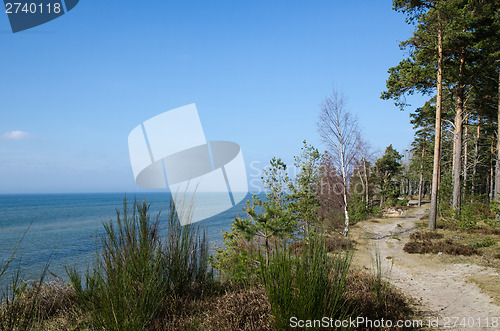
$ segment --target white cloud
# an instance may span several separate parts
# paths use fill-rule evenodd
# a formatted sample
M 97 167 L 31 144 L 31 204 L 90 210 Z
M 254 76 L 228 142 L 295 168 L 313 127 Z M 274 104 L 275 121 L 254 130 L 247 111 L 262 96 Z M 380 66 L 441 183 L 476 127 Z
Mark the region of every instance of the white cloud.
M 0 135 L 0 140 L 26 140 L 35 138 L 35 135 L 31 133 L 23 131 L 15 130 L 14 131 L 6 132 Z

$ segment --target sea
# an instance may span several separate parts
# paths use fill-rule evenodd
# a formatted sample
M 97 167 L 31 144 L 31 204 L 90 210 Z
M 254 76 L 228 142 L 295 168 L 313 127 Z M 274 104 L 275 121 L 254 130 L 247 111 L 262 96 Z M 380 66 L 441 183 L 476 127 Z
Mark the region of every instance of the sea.
M 152 193 L 128 194 L 121 193 L 71 194 L 30 194 L 0 195 L 0 267 L 5 265 L 11 257 L 13 251 L 18 247 L 8 268 L 0 280 L 0 289 L 8 287 L 17 272 L 24 281 L 39 280 L 43 270 L 48 265 L 45 281 L 67 281 L 66 267 L 74 267 L 80 271 L 84 271 L 94 263 L 99 250 L 101 239 L 105 233 L 103 224 L 116 219 L 116 211 L 123 211 L 123 201 L 126 197 L 130 208 L 135 198 L 139 201 L 147 200 L 152 220 L 160 214 L 160 233 L 165 234 L 171 196 L 169 192 L 156 192 Z M 205 232 L 211 252 L 223 246 L 222 232 L 230 230 L 230 226 L 235 217 L 245 215 L 242 208 L 246 206 L 246 200 L 251 199 L 250 193 L 237 205 L 221 213 L 196 223 L 201 231 Z M 218 203 L 217 193 L 199 193 L 206 195 L 207 205 L 196 207 L 209 208 Z

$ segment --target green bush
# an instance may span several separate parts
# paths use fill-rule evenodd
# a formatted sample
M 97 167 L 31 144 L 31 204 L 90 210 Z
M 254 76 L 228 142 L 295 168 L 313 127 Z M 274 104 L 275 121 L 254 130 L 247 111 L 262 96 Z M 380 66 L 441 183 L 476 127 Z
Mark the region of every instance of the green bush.
M 485 218 L 485 223 L 493 229 L 499 229 L 500 227 L 500 219 L 496 217 L 500 214 L 500 203 L 497 201 L 492 201 L 490 204 L 490 213 L 489 217 Z
M 465 230 L 472 229 L 476 228 L 479 221 L 479 219 L 477 216 L 470 208 L 464 207 L 461 212 L 459 217 L 457 217 L 455 222 L 456 222 L 457 227 L 461 230 Z
M 177 219 L 175 208 L 170 207 L 166 238 L 164 244 L 160 239 L 158 230 L 159 214 L 153 223 L 149 214 L 149 207 L 146 202 L 139 203 L 135 200 L 131 214 L 127 207 L 127 201 L 125 197 L 122 215 L 117 211 L 116 226 L 112 221 L 104 225 L 106 234 L 102 239 L 102 249 L 92 270 L 87 270 L 84 283 L 80 274 L 74 269 L 68 269 L 68 275 L 81 307 L 91 315 L 92 327 L 110 330 L 140 330 L 145 328 L 174 297 L 186 294 L 191 284 L 209 281 L 211 277 L 208 264 L 208 252 L 205 237 L 199 235 L 191 225 L 182 227 Z
M 491 201 L 490 205 L 490 209 L 491 213 L 495 215 L 499 215 L 500 213 L 500 203 L 497 201 Z
M 352 222 L 356 222 L 364 220 L 370 215 L 370 210 L 366 208 L 366 204 L 364 201 L 362 196 L 358 194 L 352 194 L 349 198 L 349 215 Z
M 210 256 L 210 261 L 213 267 L 220 272 L 218 275 L 221 280 L 227 281 L 231 281 L 247 285 L 254 284 L 257 279 L 259 269 L 257 260 L 258 256 L 256 252 L 257 248 L 252 247 L 246 240 L 242 239 L 241 236 L 232 224 L 230 232 L 223 232 L 224 248 L 219 248 L 213 256 Z
M 488 204 L 479 200 L 476 200 L 472 202 L 467 204 L 463 204 L 461 210 L 460 214 L 455 214 L 455 221 L 456 227 L 461 230 L 467 230 L 474 229 L 478 227 L 478 223 L 482 220 L 486 222 L 491 215 L 490 209 Z
M 352 222 L 353 223 L 368 219 L 370 216 L 381 217 L 382 215 L 380 207 L 378 204 L 367 207 L 364 201 L 362 196 L 358 194 L 354 194 L 349 197 L 349 215 Z M 401 202 L 396 198 L 392 203 L 386 201 L 385 206 L 393 206 L 396 202 L 399 203 Z M 406 202 L 403 201 L 405 206 L 407 203 L 407 199 Z
M 147 204 L 139 204 L 135 200 L 131 216 L 127 207 L 127 202 L 124 198 L 123 216 L 117 211 L 116 228 L 112 221 L 105 225 L 106 236 L 102 238 L 103 249 L 92 271 L 88 270 L 85 274 L 85 283 L 82 284 L 81 276 L 74 268 L 68 270 L 68 275 L 80 302 L 91 314 L 96 327 L 113 330 L 143 329 L 155 316 L 162 306 L 165 299 L 169 294 L 168 280 L 167 275 L 164 271 L 166 266 L 161 254 L 161 245 L 158 234 L 158 217 L 155 223 L 151 222 Z
M 471 246 L 476 249 L 481 248 L 489 247 L 495 245 L 497 241 L 491 238 L 488 238 L 482 241 L 478 241 L 472 244 Z
M 347 253 L 343 256 L 339 253 L 332 262 L 328 254 L 324 239 L 315 237 L 310 240 L 308 247 L 303 249 L 301 256 L 293 255 L 287 247 L 278 247 L 272 252 L 269 264 L 265 264 L 265 258 L 261 256 L 261 269 L 264 283 L 274 319 L 275 327 L 280 330 L 289 328 L 291 317 L 306 320 L 320 319 L 325 316 L 340 319 L 346 316 L 348 307 L 342 304 L 342 297 L 344 290 L 345 279 L 351 262 L 351 255 Z
M 487 218 L 489 219 L 484 219 L 485 224 L 486 224 L 490 227 L 495 230 L 500 229 L 500 220 L 498 220 L 494 218 Z
M 399 200 L 398 198 L 397 201 L 395 203 L 396 206 L 407 206 L 409 201 L 408 197 L 406 196 L 404 196 L 403 199 Z
M 441 182 L 439 186 L 438 195 L 439 199 L 438 208 L 438 215 L 445 218 L 449 217 L 450 219 L 453 215 L 452 202 L 453 187 L 451 174 L 444 174 L 441 179 Z

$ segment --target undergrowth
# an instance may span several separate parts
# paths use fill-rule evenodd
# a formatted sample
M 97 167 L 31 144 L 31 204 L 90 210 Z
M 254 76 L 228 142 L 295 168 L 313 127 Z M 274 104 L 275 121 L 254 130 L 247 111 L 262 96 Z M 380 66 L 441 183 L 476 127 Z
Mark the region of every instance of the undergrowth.
M 343 255 L 338 254 L 332 260 L 328 255 L 328 250 L 324 239 L 312 237 L 307 249 L 303 249 L 301 255 L 295 255 L 285 246 L 275 248 L 267 265 L 261 257 L 261 270 L 266 291 L 274 318 L 273 323 L 277 329 L 282 330 L 290 328 L 290 318 L 294 317 L 300 320 L 315 319 L 320 319 L 325 316 L 336 319 L 341 319 L 348 315 L 348 308 L 342 301 L 346 277 L 351 261 L 351 254 L 347 253 Z
M 152 323 L 163 309 L 177 298 L 186 296 L 195 284 L 209 283 L 212 279 L 208 263 L 208 251 L 205 237 L 200 235 L 191 225 L 181 226 L 175 212 L 175 208 L 171 206 L 168 217 L 167 235 L 163 243 L 158 232 L 159 216 L 152 222 L 148 211 L 149 207 L 145 201 L 141 203 L 134 201 L 131 213 L 127 207 L 127 200 L 124 199 L 123 213 L 117 212 L 116 225 L 111 221 L 105 225 L 106 235 L 102 240 L 102 251 L 92 270 L 88 270 L 83 281 L 80 273 L 73 268 L 68 270 L 69 277 L 81 307 L 91 315 L 92 327 L 114 330 L 140 330 Z
M 410 241 L 404 245 L 403 250 L 408 253 L 414 254 L 437 253 L 442 253 L 452 255 L 465 255 L 463 256 L 478 255 L 482 253 L 473 245 L 463 245 L 449 238 L 448 239 L 438 240 L 443 238 L 443 234 L 434 232 L 417 232 L 410 235 Z
M 320 234 L 311 235 L 310 241 L 288 246 L 275 240 L 268 263 L 262 250 L 246 247 L 251 254 L 239 258 L 240 250 L 231 251 L 230 261 L 244 261 L 238 272 L 242 275 L 247 269 L 253 273 L 252 282 L 241 282 L 236 278 L 216 279 L 211 269 L 206 238 L 192 225 L 180 226 L 173 205 L 168 212 L 166 237 L 161 237 L 158 230 L 159 216 L 151 220 L 148 203 L 135 201 L 130 209 L 125 198 L 123 210 L 117 213 L 116 220 L 106 224 L 101 248 L 92 267 L 82 273 L 68 267 L 69 283 L 43 283 L 45 272 L 37 283 L 23 285 L 21 281 L 8 299 L 0 306 L 0 329 L 5 330 L 192 330 L 278 330 L 289 329 L 291 316 L 301 319 L 320 319 L 326 316 L 335 320 L 359 316 L 374 319 L 402 319 L 411 317 L 410 304 L 402 294 L 391 287 L 383 280 L 381 272 L 375 275 L 350 268 L 353 243 L 344 238 Z M 250 270 L 245 267 L 246 261 L 252 264 Z

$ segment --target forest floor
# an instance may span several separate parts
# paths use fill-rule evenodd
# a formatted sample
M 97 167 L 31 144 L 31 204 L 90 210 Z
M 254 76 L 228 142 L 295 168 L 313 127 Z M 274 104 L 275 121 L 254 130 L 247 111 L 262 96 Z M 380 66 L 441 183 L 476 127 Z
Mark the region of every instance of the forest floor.
M 380 218 L 360 222 L 352 227 L 351 236 L 357 243 L 353 261 L 354 266 L 377 271 L 377 254 L 381 261 L 379 269 L 388 282 L 400 289 L 416 303 L 417 319 L 422 319 L 424 328 L 429 329 L 444 328 L 454 330 L 489 330 L 500 329 L 499 285 L 500 281 L 498 264 L 490 265 L 477 257 L 452 256 L 445 254 L 410 254 L 403 251 L 403 247 L 410 239 L 410 234 L 419 231 L 427 232 L 423 224 L 429 211 L 429 204 L 425 204 L 420 207 L 406 208 Z

